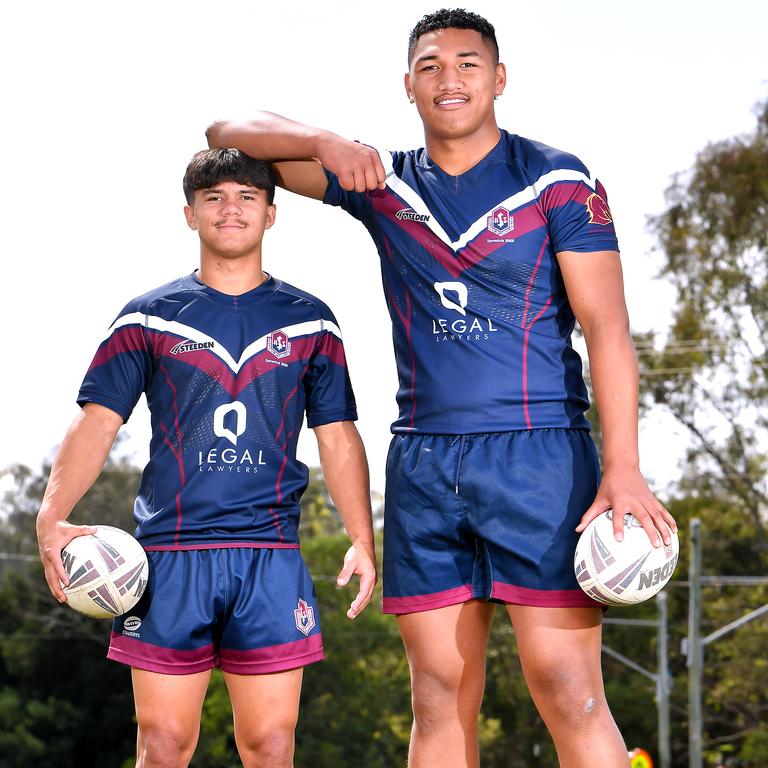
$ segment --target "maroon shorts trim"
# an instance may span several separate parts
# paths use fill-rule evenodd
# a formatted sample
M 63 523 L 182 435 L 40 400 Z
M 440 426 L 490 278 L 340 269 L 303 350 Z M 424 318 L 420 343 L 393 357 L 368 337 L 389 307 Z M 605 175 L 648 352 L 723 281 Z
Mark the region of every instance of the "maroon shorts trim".
M 427 611 L 462 603 L 473 599 L 472 588 L 471 584 L 438 592 L 432 594 L 400 597 L 384 597 L 382 611 L 386 614 L 404 614 Z
M 555 608 L 592 607 L 605 608 L 602 604 L 590 598 L 581 590 L 541 590 L 526 588 L 494 581 L 489 599 L 503 603 L 526 606 Z M 460 587 L 426 595 L 399 597 L 384 597 L 383 602 L 383 613 L 399 615 L 427 611 L 462 603 L 475 599 L 485 599 L 474 596 L 470 584 Z
M 244 651 L 221 649 L 218 657 L 212 644 L 193 650 L 181 650 L 162 647 L 112 632 L 107 658 L 135 668 L 161 674 L 178 675 L 193 674 L 219 667 L 225 672 L 244 675 L 267 674 L 298 668 L 323 660 L 324 656 L 321 633 L 304 639 L 269 647 Z
M 537 607 L 567 608 L 574 607 L 605 607 L 586 595 L 581 589 L 571 590 L 541 590 L 526 588 L 494 581 L 491 590 L 491 599 L 510 604 Z
M 155 645 L 112 632 L 107 658 L 136 668 L 158 673 L 179 675 L 203 672 L 218 666 L 213 643 L 194 650 L 179 650 Z
M 214 543 L 210 544 L 190 544 L 168 545 L 153 545 L 144 547 L 145 551 L 193 551 L 217 549 L 229 549 L 233 548 L 248 549 L 300 549 L 300 545 L 297 543 L 292 544 L 288 543 L 256 542 L 223 542 L 218 544 Z
M 243 651 L 221 648 L 220 653 L 220 664 L 222 671 L 241 675 L 264 674 L 288 670 L 324 660 L 324 656 L 321 633 L 307 638 L 271 647 Z

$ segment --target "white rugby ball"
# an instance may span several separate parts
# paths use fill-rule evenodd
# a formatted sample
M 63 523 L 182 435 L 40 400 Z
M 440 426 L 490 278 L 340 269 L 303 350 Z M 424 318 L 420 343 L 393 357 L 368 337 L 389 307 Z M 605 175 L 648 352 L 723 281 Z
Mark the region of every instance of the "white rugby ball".
M 597 601 L 607 605 L 631 605 L 645 601 L 660 591 L 670 579 L 675 569 L 679 554 L 679 542 L 677 534 L 672 531 L 670 545 L 653 546 L 648 536 L 636 518 L 629 514 L 624 515 L 624 537 L 620 542 L 615 539 L 613 532 L 613 511 L 609 510 L 590 522 L 581 534 L 575 551 L 574 568 L 579 585 L 586 594 Z
M 62 589 L 67 597 L 67 604 L 76 611 L 95 618 L 113 618 L 131 609 L 142 596 L 148 580 L 148 564 L 145 551 L 135 538 L 123 530 L 110 526 L 99 525 L 95 534 L 75 537 L 62 551 L 62 563 L 71 583 Z

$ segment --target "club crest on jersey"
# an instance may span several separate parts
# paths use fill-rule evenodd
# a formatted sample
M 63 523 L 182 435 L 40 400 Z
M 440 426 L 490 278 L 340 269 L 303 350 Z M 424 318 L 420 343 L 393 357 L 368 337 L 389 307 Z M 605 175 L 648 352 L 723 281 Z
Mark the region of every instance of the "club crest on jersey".
M 487 228 L 496 235 L 501 236 L 506 234 L 514 230 L 514 218 L 506 208 L 499 206 L 487 217 Z
M 267 351 L 271 353 L 275 358 L 279 359 L 287 357 L 291 351 L 291 343 L 286 333 L 282 330 L 278 330 L 268 335 L 266 345 Z
M 314 610 L 304 599 L 299 599 L 297 607 L 294 611 L 296 628 L 306 636 L 308 636 L 310 632 L 315 626 Z
M 612 218 L 610 210 L 606 201 L 601 196 L 596 193 L 592 193 L 588 198 L 585 205 L 589 216 L 589 224 L 597 224 L 605 226 L 612 223 Z
M 405 220 L 425 223 L 430 220 L 430 216 L 427 214 L 419 214 L 409 208 L 398 210 L 395 215 L 398 220 Z
M 178 343 L 171 348 L 170 352 L 174 355 L 182 354 L 188 352 L 210 349 L 213 349 L 215 345 L 213 341 L 197 342 L 187 339 Z

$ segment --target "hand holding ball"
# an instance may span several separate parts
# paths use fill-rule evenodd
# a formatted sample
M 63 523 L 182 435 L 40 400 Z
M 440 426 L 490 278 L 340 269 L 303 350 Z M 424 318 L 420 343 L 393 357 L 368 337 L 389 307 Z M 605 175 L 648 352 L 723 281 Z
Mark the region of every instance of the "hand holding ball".
M 67 604 L 76 611 L 95 618 L 113 618 L 131 609 L 141 597 L 146 586 L 148 575 L 148 564 L 145 551 L 136 539 L 126 532 L 112 526 L 97 526 L 97 533 L 73 538 L 62 551 L 62 561 L 70 582 L 63 590 L 67 597 Z
M 574 561 L 575 574 L 583 591 L 597 601 L 607 605 L 631 605 L 645 601 L 661 590 L 671 578 L 678 560 L 679 544 L 677 533 L 671 532 L 671 545 L 653 546 L 641 525 L 633 516 L 628 514 L 624 516 L 624 537 L 620 542 L 615 539 L 613 531 L 613 511 L 609 510 L 590 522 L 581 534 L 577 544 Z

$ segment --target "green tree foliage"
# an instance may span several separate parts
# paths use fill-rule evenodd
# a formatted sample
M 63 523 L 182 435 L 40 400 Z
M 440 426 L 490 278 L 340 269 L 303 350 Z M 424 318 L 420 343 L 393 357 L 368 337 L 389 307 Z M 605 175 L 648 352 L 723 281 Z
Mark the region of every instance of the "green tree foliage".
M 15 768 L 70 766 L 77 757 L 78 765 L 123 768 L 133 765 L 135 725 L 128 669 L 105 659 L 110 623 L 85 618 L 52 601 L 35 557 L 34 521 L 48 472 L 34 473 L 20 467 L 14 469 L 15 489 L 5 499 L 2 511 L 7 524 L 0 529 L 0 551 L 17 553 L 0 581 L 0 764 Z M 343 764 L 387 768 L 405 764 L 411 724 L 408 666 L 394 618 L 380 613 L 381 592 L 378 587 L 372 605 L 353 622 L 344 615 L 357 587 L 337 588 L 335 582 L 348 542 L 318 470 L 312 470 L 310 486 L 303 500 L 303 554 L 316 581 L 327 660 L 306 669 L 297 736 L 296 766 L 333 768 Z M 484 766 L 554 768 L 557 764 L 551 742 L 528 696 L 505 611 L 499 610 L 492 631 L 488 657 L 488 688 L 479 729 Z M 73 521 L 106 523 L 132 530 L 131 507 L 139 477 L 137 470 L 111 462 L 73 513 Z M 235 768 L 240 765 L 234 744 L 231 709 L 222 676 L 215 671 L 204 706 L 200 739 L 193 763 L 196 768 Z M 653 695 L 641 684 L 646 705 Z
M 13 768 L 30 768 L 41 765 L 66 768 L 74 764 L 104 768 L 118 768 L 134 749 L 133 709 L 128 669 L 105 659 L 111 623 L 86 618 L 55 602 L 47 589 L 38 560 L 34 524 L 49 470 L 37 474 L 21 466 L 11 470 L 17 486 L 2 500 L 3 525 L 0 529 L 0 549 L 5 555 L 0 580 L 0 764 Z M 137 470 L 118 463 L 108 465 L 94 488 L 83 499 L 71 516 L 75 521 L 111 524 L 131 530 L 131 509 L 138 482 Z
M 685 533 L 691 516 L 702 518 L 704 570 L 710 575 L 763 575 L 768 570 L 768 315 L 768 101 L 758 108 L 754 132 L 711 144 L 698 155 L 691 171 L 676 178 L 667 193 L 667 209 L 652 221 L 664 258 L 662 272 L 678 292 L 671 323 L 664 345 L 657 351 L 651 339 L 639 347 L 645 405 L 666 408 L 692 437 L 677 496 L 668 503 Z M 768 631 L 765 620 L 758 620 L 707 647 L 705 659 L 705 748 L 709 756 L 728 755 L 740 765 L 768 765 L 768 752 L 763 751 L 768 700 L 766 692 Z M 707 634 L 767 602 L 768 592 L 764 587 L 707 587 L 703 595 L 703 631 Z M 676 754 L 685 756 L 684 734 L 677 734 Z M 684 712 L 684 690 L 675 705 Z M 680 569 L 687 567 L 685 549 Z
M 698 156 L 690 173 L 677 177 L 667 193 L 667 209 L 652 221 L 664 258 L 662 273 L 678 291 L 671 326 L 663 348 L 657 352 L 647 348 L 641 360 L 647 372 L 644 393 L 651 402 L 668 410 L 689 432 L 692 439 L 682 488 L 689 494 L 734 499 L 754 527 L 764 554 L 760 561 L 764 567 L 768 556 L 768 486 L 766 482 L 768 431 L 768 102 L 759 108 L 754 133 L 710 144 Z
M 719 756 L 727 757 L 741 768 L 768 765 L 768 751 L 760 751 L 766 742 L 760 740 L 768 718 L 768 660 L 768 620 L 760 618 L 706 646 L 703 676 L 703 747 L 709 761 L 705 765 L 717 765 Z M 765 574 L 762 542 L 738 500 L 731 498 L 703 497 L 687 495 L 667 502 L 681 529 L 681 557 L 676 577 L 680 580 L 685 579 L 689 566 L 690 552 L 684 541 L 692 517 L 701 519 L 702 571 L 704 576 L 756 576 Z M 727 586 L 711 584 L 702 588 L 702 634 L 706 636 L 768 602 L 768 586 Z M 678 682 L 673 692 L 673 753 L 677 758 L 676 766 L 687 766 L 687 698 L 685 657 L 673 652 L 670 669 Z M 674 651 L 686 635 L 688 589 L 673 587 L 670 593 L 670 649 Z

